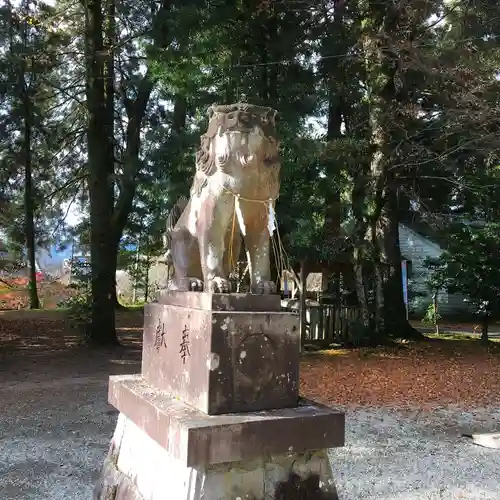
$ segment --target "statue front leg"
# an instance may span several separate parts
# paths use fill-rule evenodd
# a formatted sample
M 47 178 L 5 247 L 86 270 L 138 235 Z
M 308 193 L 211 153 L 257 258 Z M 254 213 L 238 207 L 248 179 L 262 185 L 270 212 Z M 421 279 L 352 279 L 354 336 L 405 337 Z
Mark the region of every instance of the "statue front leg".
M 230 282 L 228 278 L 228 274 L 224 268 L 223 262 L 224 254 L 224 246 L 219 243 L 212 243 L 209 237 L 203 236 L 205 237 L 200 238 L 200 253 L 202 261 L 202 265 L 204 280 L 204 290 L 209 292 L 218 293 L 230 293 Z
M 276 293 L 276 284 L 271 280 L 270 259 L 270 235 L 266 224 L 259 224 L 260 227 L 253 226 L 245 237 L 245 243 L 247 251 L 247 256 L 250 267 L 250 288 L 252 293 L 265 294 Z
M 171 245 L 170 256 L 174 269 L 174 273 L 171 281 L 168 287 L 169 290 L 188 291 L 203 291 L 203 283 L 201 279 L 201 271 L 199 259 L 198 241 L 185 229 L 180 229 L 173 232 Z
M 219 198 L 216 206 L 213 200 L 209 200 L 204 206 L 203 214 L 198 225 L 198 238 L 201 264 L 204 281 L 204 290 L 209 292 L 218 293 L 230 293 L 229 269 L 226 269 L 224 257 L 226 235 L 230 221 L 232 220 L 233 211 L 229 200 L 222 204 Z

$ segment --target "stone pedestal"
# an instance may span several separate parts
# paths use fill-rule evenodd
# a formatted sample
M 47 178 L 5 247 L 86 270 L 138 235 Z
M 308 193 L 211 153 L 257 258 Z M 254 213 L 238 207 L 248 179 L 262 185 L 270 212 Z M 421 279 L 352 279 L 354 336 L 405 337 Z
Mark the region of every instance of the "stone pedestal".
M 296 406 L 298 400 L 299 332 L 296 315 L 289 312 L 281 312 L 279 296 L 235 294 L 214 294 L 198 292 L 164 292 L 159 298 L 160 302 L 145 305 L 145 319 L 142 373 L 146 381 L 152 386 L 168 393 L 210 415 L 244 411 L 252 411 Z
M 299 342 L 297 316 L 279 311 L 279 297 L 232 294 L 226 295 L 192 292 L 161 293 L 158 302 L 146 306 L 142 374 L 110 377 L 109 400 L 121 413 L 94 497 L 98 500 L 266 500 L 337 499 L 326 449 L 344 445 L 344 413 L 298 397 Z

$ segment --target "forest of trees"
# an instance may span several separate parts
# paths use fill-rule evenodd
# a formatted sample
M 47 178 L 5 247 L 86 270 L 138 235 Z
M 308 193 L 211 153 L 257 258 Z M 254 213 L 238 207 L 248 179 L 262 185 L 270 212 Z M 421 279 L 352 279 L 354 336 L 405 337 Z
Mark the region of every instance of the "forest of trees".
M 277 210 L 281 236 L 292 266 L 305 260 L 329 266 L 339 260 L 350 262 L 363 327 L 373 336 L 416 334 L 407 321 L 401 288 L 401 255 L 398 237 L 398 223 L 417 217 L 455 241 L 440 263 L 441 285 L 465 289 L 488 318 L 496 313 L 498 294 L 487 284 L 500 248 L 500 237 L 495 225 L 500 211 L 499 128 L 500 5 L 494 0 L 93 0 L 80 1 L 0 0 L 0 225 L 12 244 L 26 252 L 32 275 L 31 307 L 38 307 L 34 260 L 35 245 L 74 242 L 90 250 L 92 281 L 92 320 L 89 339 L 100 344 L 115 344 L 114 311 L 117 303 L 115 276 L 123 246 L 133 244 L 152 256 L 161 252 L 165 216 L 179 195 L 187 195 L 194 170 L 194 152 L 206 123 L 205 109 L 212 103 L 249 102 L 271 106 L 279 111 L 279 131 L 282 143 L 282 188 Z M 456 220 L 482 220 L 481 230 L 465 231 Z M 69 209 L 82 212 L 81 224 L 69 228 L 66 220 Z M 450 272 L 458 262 L 463 279 L 452 279 Z

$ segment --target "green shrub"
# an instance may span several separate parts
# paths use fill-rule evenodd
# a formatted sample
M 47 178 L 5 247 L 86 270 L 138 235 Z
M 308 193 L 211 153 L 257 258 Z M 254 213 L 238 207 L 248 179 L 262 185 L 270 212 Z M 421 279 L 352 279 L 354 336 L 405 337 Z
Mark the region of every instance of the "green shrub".
M 436 310 L 435 305 L 432 303 L 428 305 L 428 307 L 426 313 L 422 319 L 422 323 L 436 325 L 442 318 L 440 314 Z
M 91 323 L 92 298 L 91 293 L 91 274 L 90 263 L 77 258 L 72 260 L 71 265 L 71 282 L 70 286 L 76 289 L 77 293 L 73 296 L 61 302 L 60 307 L 67 309 L 67 319 L 69 328 L 76 331 L 82 336 L 84 340 L 88 339 L 90 323 Z

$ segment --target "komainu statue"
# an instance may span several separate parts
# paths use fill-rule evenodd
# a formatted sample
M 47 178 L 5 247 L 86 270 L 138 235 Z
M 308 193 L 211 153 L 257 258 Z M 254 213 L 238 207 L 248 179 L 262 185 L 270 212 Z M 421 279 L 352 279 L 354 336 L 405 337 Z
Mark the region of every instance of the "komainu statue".
M 181 199 L 172 210 L 168 218 L 165 241 L 168 248 L 167 259 L 174 266 L 173 276 L 168 286 L 169 290 L 202 290 L 221 293 L 230 292 L 229 273 L 240 252 L 242 236 L 245 244 L 250 276 L 251 293 L 273 293 L 276 288 L 270 277 L 270 238 L 275 228 L 274 205 L 279 193 L 279 182 L 280 163 L 275 124 L 276 111 L 270 108 L 241 103 L 230 105 L 213 105 L 208 110 L 209 122 L 207 132 L 201 136 L 201 144 L 196 156 L 196 169 L 189 200 Z

